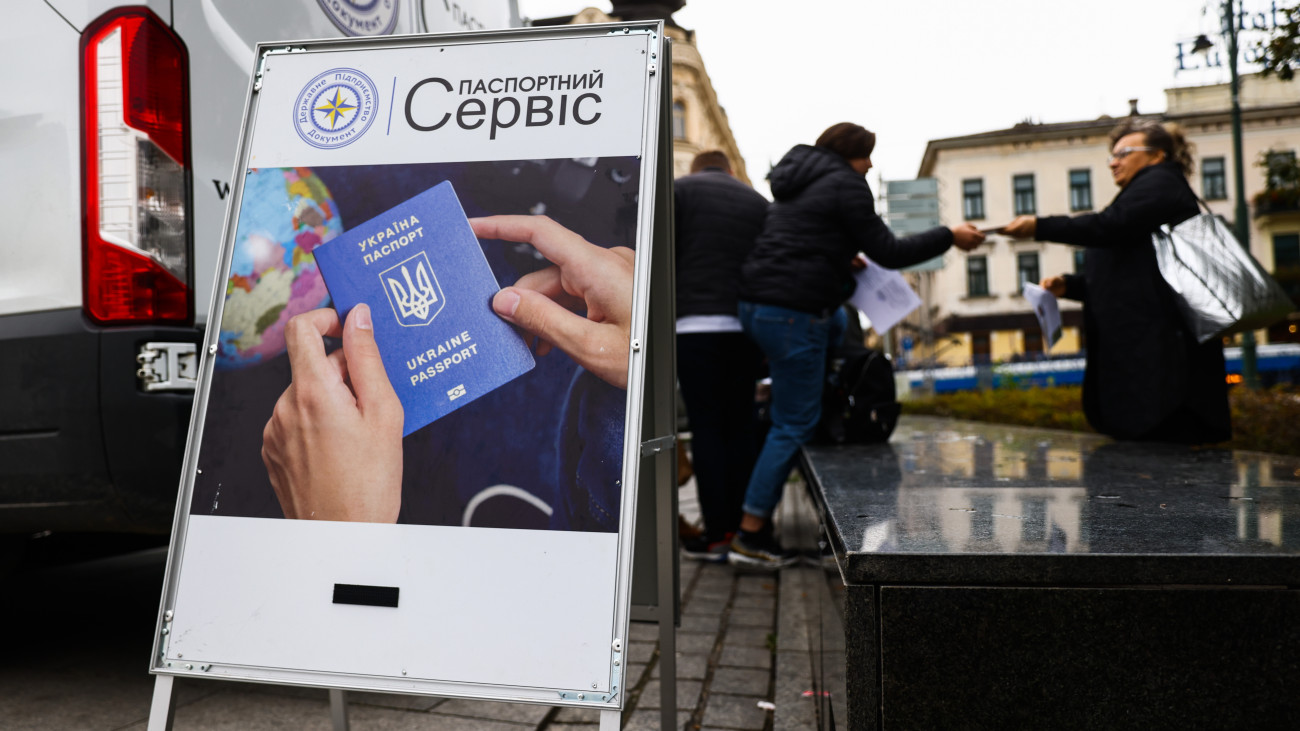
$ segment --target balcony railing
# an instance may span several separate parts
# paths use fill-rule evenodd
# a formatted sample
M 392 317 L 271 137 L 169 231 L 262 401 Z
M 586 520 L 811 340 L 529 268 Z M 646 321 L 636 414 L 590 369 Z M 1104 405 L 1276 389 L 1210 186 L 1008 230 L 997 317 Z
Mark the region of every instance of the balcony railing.
M 1254 211 L 1253 216 L 1257 218 L 1274 215 L 1290 213 L 1300 213 L 1300 190 L 1295 189 L 1275 190 L 1265 190 L 1254 198 Z

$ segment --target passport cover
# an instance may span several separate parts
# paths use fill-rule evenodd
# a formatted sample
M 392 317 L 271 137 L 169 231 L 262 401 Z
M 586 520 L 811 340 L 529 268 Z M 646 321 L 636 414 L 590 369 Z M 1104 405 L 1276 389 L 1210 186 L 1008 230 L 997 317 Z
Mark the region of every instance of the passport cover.
M 335 237 L 314 250 L 315 259 L 341 320 L 361 301 L 371 308 L 374 333 L 386 371 L 404 409 L 404 437 L 531 370 L 536 364 L 522 336 L 491 310 L 491 299 L 500 289 L 449 181 L 442 183 Z

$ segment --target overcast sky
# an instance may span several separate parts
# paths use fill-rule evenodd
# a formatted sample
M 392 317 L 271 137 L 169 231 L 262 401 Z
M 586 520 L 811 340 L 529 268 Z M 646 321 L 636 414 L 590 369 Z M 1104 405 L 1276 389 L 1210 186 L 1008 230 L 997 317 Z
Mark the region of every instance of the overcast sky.
M 1218 2 L 1187 0 L 934 0 L 923 2 L 888 0 L 691 0 L 674 16 L 680 25 L 695 31 L 699 49 L 754 182 L 766 193 L 760 178 L 794 143 L 812 143 L 823 128 L 840 121 L 854 121 L 878 133 L 870 181 L 915 178 L 927 140 L 1007 128 L 1024 119 L 1051 123 L 1127 115 L 1129 98 L 1138 98 L 1140 112 L 1164 111 L 1166 87 L 1226 82 L 1226 68 L 1175 73 L 1178 41 L 1188 46 L 1197 33 L 1210 33 L 1218 44 Z M 609 1 L 518 0 L 523 17 L 566 15 L 590 6 L 609 12 Z M 1274 4 L 1289 5 L 1291 0 L 1245 0 L 1247 11 L 1270 14 Z

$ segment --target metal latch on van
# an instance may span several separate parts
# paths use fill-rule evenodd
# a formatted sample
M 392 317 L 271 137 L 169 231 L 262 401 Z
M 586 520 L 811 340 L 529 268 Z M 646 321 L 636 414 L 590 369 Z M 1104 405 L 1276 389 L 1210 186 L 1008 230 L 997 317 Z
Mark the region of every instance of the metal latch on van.
M 178 342 L 148 342 L 143 345 L 135 358 L 140 366 L 136 374 L 146 392 L 163 391 L 194 391 L 196 386 L 198 359 L 195 344 Z

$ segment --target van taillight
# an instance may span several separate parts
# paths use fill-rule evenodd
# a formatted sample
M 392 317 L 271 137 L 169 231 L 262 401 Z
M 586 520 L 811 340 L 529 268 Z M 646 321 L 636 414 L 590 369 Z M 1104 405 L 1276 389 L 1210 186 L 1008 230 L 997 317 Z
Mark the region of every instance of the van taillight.
M 85 314 L 100 323 L 193 322 L 191 225 L 187 215 L 190 202 L 190 164 L 188 60 L 183 42 L 153 13 L 142 6 L 112 10 L 92 23 L 82 35 L 83 165 L 83 289 Z

